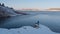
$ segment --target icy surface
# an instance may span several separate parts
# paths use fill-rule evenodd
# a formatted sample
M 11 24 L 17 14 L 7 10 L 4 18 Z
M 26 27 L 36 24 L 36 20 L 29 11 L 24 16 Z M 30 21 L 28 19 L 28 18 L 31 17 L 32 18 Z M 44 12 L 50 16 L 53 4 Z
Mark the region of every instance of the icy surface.
M 43 25 L 40 25 L 40 28 L 37 29 L 29 26 L 25 26 L 20 28 L 7 30 L 8 29 L 0 29 L 0 34 L 60 34 L 60 33 L 56 33 L 52 32 L 49 28 Z

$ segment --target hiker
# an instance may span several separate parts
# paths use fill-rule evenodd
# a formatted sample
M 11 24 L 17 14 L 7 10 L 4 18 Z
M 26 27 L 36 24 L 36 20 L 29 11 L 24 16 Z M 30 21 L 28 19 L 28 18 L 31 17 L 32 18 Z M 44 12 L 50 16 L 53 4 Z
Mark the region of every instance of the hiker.
M 38 20 L 37 23 L 36 22 L 34 27 L 36 28 L 39 28 L 39 22 Z

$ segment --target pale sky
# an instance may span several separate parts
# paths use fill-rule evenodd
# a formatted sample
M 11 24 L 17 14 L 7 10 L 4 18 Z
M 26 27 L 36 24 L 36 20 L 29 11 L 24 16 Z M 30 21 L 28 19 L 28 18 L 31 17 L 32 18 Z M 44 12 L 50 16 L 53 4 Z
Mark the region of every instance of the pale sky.
M 29 8 L 60 8 L 60 0 L 0 0 L 0 3 L 5 3 L 6 6 L 12 7 L 16 9 Z

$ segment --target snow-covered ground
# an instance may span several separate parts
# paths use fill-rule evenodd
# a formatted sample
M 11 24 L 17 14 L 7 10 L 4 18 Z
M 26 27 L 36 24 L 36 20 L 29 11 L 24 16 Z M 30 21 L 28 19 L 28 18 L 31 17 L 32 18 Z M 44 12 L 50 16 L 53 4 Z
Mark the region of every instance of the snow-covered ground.
M 51 31 L 48 27 L 45 26 L 40 24 L 38 29 L 34 28 L 30 26 L 25 26 L 20 28 L 14 29 L 9 29 L 11 30 L 5 29 L 1 29 L 0 27 L 0 34 L 60 34 L 60 33 L 56 33 Z

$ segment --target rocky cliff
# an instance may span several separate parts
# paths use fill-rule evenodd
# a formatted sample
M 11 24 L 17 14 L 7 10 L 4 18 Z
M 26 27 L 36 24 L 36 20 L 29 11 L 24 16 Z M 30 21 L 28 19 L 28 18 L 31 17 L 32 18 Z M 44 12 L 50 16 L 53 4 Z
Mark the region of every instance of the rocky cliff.
M 10 7 L 5 7 L 3 3 L 2 6 L 0 3 L 0 17 L 6 17 L 16 15 L 16 14 L 13 9 L 9 8 Z

